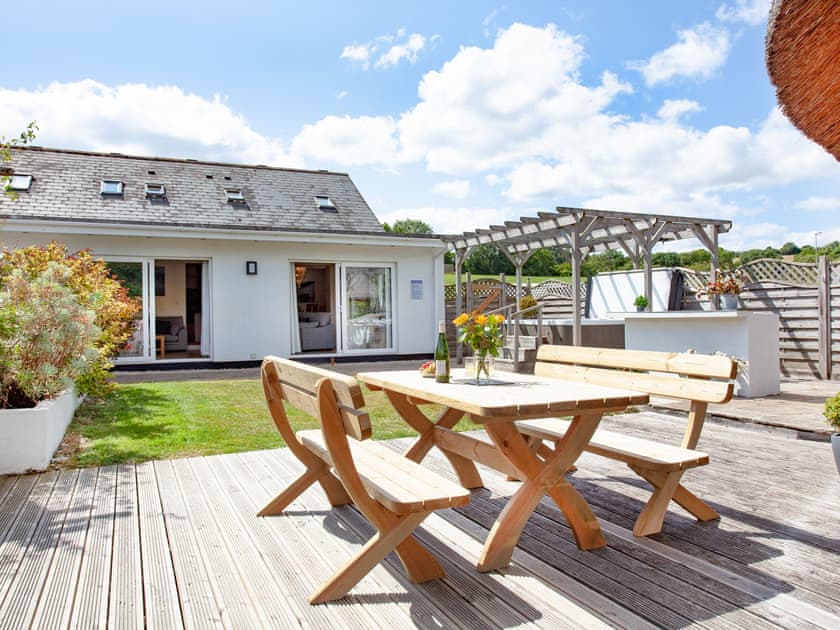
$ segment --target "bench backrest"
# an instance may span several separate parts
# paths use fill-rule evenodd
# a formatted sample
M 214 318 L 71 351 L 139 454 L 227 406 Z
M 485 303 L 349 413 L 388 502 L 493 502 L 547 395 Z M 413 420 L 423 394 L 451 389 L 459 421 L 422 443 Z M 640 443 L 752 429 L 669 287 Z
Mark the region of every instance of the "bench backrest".
M 289 423 L 282 402 L 286 401 L 291 405 L 316 418 L 320 418 L 318 402 L 318 382 L 325 378 L 331 380 L 335 396 L 338 413 L 343 425 L 344 433 L 358 440 L 368 439 L 371 435 L 371 424 L 369 416 L 364 409 L 364 399 L 360 384 L 352 377 L 299 362 L 267 355 L 263 361 L 261 369 L 262 382 L 268 406 L 273 419 L 286 443 L 290 445 L 295 441 L 294 432 Z
M 541 345 L 538 351 L 534 374 L 635 390 L 668 397 L 691 400 L 686 427 L 681 445 L 684 448 L 694 449 L 698 443 L 709 402 L 720 403 L 728 402 L 733 394 L 737 363 L 727 356 L 569 346 Z
M 642 391 L 663 396 L 708 402 L 723 403 L 732 397 L 737 366 L 733 360 L 727 356 L 600 348 L 575 346 L 542 345 L 538 350 L 535 374 Z

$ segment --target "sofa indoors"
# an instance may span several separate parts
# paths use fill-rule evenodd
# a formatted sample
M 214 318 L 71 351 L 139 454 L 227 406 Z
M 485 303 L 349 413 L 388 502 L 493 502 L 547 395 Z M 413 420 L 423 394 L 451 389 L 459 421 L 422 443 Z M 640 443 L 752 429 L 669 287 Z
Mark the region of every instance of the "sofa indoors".
M 298 313 L 298 318 L 300 333 L 301 351 L 324 350 L 331 350 L 335 348 L 335 330 L 334 323 L 330 312 L 313 312 L 309 313 Z
M 155 318 L 155 335 L 163 335 L 165 352 L 186 351 L 188 343 L 187 338 L 188 332 L 182 316 L 160 316 Z

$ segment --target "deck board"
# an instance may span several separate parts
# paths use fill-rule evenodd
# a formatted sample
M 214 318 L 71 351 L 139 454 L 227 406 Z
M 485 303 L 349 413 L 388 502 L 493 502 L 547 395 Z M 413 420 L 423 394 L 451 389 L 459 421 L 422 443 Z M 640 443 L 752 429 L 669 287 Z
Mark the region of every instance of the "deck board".
M 482 467 L 485 488 L 473 491 L 470 506 L 433 513 L 416 532 L 418 539 L 440 559 L 447 573 L 445 579 L 425 584 L 408 583 L 395 553 L 378 566 L 342 601 L 312 607 L 306 602 L 310 593 L 355 553 L 374 531 L 352 505 L 332 509 L 317 484 L 295 500 L 284 515 L 260 518 L 255 513 L 302 469 L 287 449 L 0 478 L 0 627 L 207 628 L 228 627 L 377 628 L 442 627 L 465 628 L 683 628 L 840 627 L 840 544 L 834 516 L 840 512 L 838 481 L 828 444 L 794 439 L 789 432 L 750 430 L 727 424 L 708 423 L 700 447 L 711 455 L 711 464 L 688 472 L 684 483 L 723 514 L 720 522 L 698 523 L 675 505 L 668 512 L 662 533 L 641 540 L 631 536 L 632 525 L 650 491 L 622 464 L 585 453 L 570 480 L 589 502 L 602 524 L 608 547 L 596 551 L 579 552 L 559 508 L 545 498 L 527 524 L 510 566 L 484 575 L 474 567 L 489 526 L 518 484 Z M 604 418 L 611 430 L 642 437 L 660 435 L 678 442 L 684 425 L 668 413 L 646 412 Z M 424 464 L 455 480 L 446 458 L 433 449 Z M 388 442 L 394 450 L 404 451 L 410 440 Z

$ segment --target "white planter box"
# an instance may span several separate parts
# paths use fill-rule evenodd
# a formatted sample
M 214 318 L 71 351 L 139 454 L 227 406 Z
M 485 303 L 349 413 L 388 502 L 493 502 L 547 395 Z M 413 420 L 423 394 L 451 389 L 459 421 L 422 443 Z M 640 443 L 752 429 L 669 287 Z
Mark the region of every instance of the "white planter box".
M 34 470 L 45 470 L 49 464 L 52 456 L 58 447 L 81 399 L 74 390 L 69 390 L 52 400 L 42 401 L 36 407 L 27 409 L 10 409 L 0 410 L 0 474 L 16 474 Z

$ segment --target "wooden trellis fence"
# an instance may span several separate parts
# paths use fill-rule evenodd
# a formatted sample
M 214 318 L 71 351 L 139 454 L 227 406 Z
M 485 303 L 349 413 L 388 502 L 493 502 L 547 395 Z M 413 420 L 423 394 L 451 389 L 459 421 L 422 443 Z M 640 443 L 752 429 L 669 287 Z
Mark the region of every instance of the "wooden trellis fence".
M 740 309 L 777 313 L 779 317 L 780 370 L 783 375 L 794 377 L 840 378 L 840 262 L 831 263 L 822 256 L 818 264 L 796 263 L 775 259 L 764 259 L 751 262 L 734 271 L 744 277 L 745 285 L 739 297 Z M 709 309 L 709 302 L 697 299 L 696 292 L 705 286 L 709 279 L 708 273 L 682 269 L 685 290 L 682 307 L 686 310 Z

